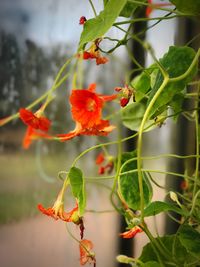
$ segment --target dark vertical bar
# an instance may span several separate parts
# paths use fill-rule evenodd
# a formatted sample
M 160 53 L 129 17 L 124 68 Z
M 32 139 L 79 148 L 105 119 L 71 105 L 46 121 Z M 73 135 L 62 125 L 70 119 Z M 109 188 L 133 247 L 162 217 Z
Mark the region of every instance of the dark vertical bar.
M 195 154 L 195 126 L 194 122 L 189 121 L 181 115 L 176 125 L 173 129 L 171 134 L 173 141 L 173 149 L 175 149 L 171 152 L 182 155 Z M 177 26 L 177 33 L 175 43 L 177 45 L 184 45 L 192 39 L 199 31 L 200 25 L 199 21 L 186 18 L 179 18 Z M 172 171 L 180 173 L 184 173 L 185 165 L 189 171 L 189 175 L 193 174 L 195 166 L 195 159 L 188 159 L 184 162 L 183 160 L 174 159 L 169 162 L 169 167 L 170 171 Z M 168 188 L 172 188 L 176 191 L 180 192 L 181 190 L 180 185 L 182 180 L 175 177 L 175 178 L 167 174 L 166 180 L 166 184 Z M 165 230 L 167 234 L 171 234 L 175 233 L 179 225 L 175 222 L 170 219 L 166 218 L 166 223 Z M 188 109 L 193 109 L 195 105 L 194 100 L 188 101 L 184 103 L 184 108 Z M 190 44 L 190 46 L 196 49 L 198 48 L 200 43 L 198 39 Z M 189 92 L 191 89 L 189 87 Z

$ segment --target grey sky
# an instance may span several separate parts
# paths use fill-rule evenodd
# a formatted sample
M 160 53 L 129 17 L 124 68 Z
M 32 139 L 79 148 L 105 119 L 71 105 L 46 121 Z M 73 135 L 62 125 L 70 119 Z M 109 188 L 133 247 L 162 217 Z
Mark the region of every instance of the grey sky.
M 88 1 L 86 0 L 42 0 L 44 1 L 36 0 L 0 0 L 0 27 L 4 29 L 8 32 L 15 33 L 18 37 L 18 39 L 23 40 L 24 38 L 28 38 L 42 46 L 49 45 L 61 42 L 61 43 L 72 42 L 77 43 L 82 29 L 83 28 L 79 24 L 79 18 L 83 15 L 87 17 L 93 17 L 93 13 Z M 102 1 L 94 1 L 96 7 L 100 8 Z
M 82 27 L 79 23 L 79 18 L 84 15 L 88 18 L 90 18 L 94 16 L 88 0 L 12 0 L 0 0 L 0 28 L 6 29 L 6 32 L 10 32 L 15 34 L 20 42 L 24 44 L 24 40 L 29 39 L 41 46 L 51 46 L 58 43 L 69 44 L 73 44 L 76 50 L 82 29 Z M 147 33 L 148 40 L 152 43 L 156 54 L 159 57 L 165 52 L 167 47 L 171 44 L 173 44 L 173 40 L 175 32 L 175 21 L 164 21 Z M 102 6 L 103 0 L 93 0 L 93 2 L 98 11 L 102 10 Z M 111 31 L 116 37 L 120 38 L 122 35 L 115 28 Z M 152 15 L 160 16 L 161 12 L 159 11 L 153 11 Z M 147 62 L 148 66 L 151 62 L 150 57 L 148 55 Z M 124 51 L 120 49 L 119 53 Z M 154 0 L 155 3 L 160 1 Z

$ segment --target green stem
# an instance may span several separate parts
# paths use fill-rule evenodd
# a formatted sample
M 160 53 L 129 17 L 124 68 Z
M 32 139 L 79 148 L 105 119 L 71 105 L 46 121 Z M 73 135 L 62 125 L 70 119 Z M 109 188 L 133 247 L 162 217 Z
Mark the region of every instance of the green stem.
M 189 176 L 184 175 L 186 174 L 175 173 L 177 172 L 165 171 L 158 170 L 144 169 L 140 169 L 144 172 L 148 172 L 152 173 L 150 172 L 165 174 L 173 175 L 178 177 L 187 178 L 189 180 L 194 181 L 194 179 Z M 130 173 L 134 171 L 136 171 L 138 170 L 134 170 L 132 171 L 130 171 L 122 173 L 122 174 L 126 174 Z M 200 185 L 200 183 L 197 184 Z
M 169 76 L 165 76 L 163 82 L 158 90 L 152 99 L 147 108 L 144 114 L 140 127 L 138 134 L 138 141 L 137 152 L 138 160 L 137 158 L 138 175 L 138 179 L 140 195 L 140 203 L 141 219 L 143 222 L 144 218 L 144 198 L 143 185 L 142 168 L 142 158 L 141 160 L 142 154 L 142 137 L 145 124 L 148 118 L 150 112 L 155 102 L 167 84 L 169 80 Z
M 109 142 L 100 144 L 98 144 L 87 149 L 80 153 L 75 159 L 72 164 L 72 167 L 75 166 L 79 159 L 82 157 L 86 154 L 95 149 L 100 148 L 103 146 L 107 146 L 111 145 L 118 144 L 119 141 L 113 141 Z M 128 137 L 121 139 L 121 142 L 124 142 L 129 140 L 132 139 L 138 135 L 138 133 L 134 134 Z
M 113 183 L 112 190 L 110 195 L 110 199 L 112 203 L 113 204 L 114 204 L 113 199 L 113 195 L 117 186 L 118 178 L 120 174 L 121 165 L 122 151 L 121 133 L 121 131 L 120 126 L 118 126 L 118 141 L 117 146 L 118 144 L 117 159 L 117 168 L 115 177 Z M 119 196 L 120 198 L 120 195 Z
M 192 203 L 192 207 L 190 213 L 191 216 L 193 212 L 194 211 L 197 199 L 200 194 L 200 190 L 198 191 L 197 192 L 194 197 Z
M 126 47 L 128 54 L 130 58 L 133 62 L 138 68 L 140 70 L 144 69 L 143 68 L 143 67 L 135 58 L 131 52 L 127 44 Z
M 174 13 L 180 15 L 184 15 L 184 14 L 176 10 L 174 10 L 170 9 L 157 6 L 155 4 L 151 4 L 139 1 L 133 0 L 131 0 L 129 1 L 139 5 L 148 6 L 154 9 L 156 9 L 171 12 L 169 13 Z
M 161 64 L 156 57 L 152 48 L 150 44 L 141 40 L 138 36 L 130 33 L 129 34 L 132 38 L 134 40 L 138 42 L 143 48 L 149 52 L 151 56 L 158 66 L 160 70 L 164 77 L 168 77 L 167 71 L 164 68 Z M 121 30 L 126 32 L 125 30 L 118 26 L 115 26 Z
M 199 175 L 199 152 L 200 154 L 199 147 L 199 140 L 200 142 L 199 137 L 199 118 L 198 111 L 195 111 L 195 120 L 196 136 L 196 163 L 195 174 L 195 178 L 193 190 L 193 197 L 195 196 L 197 188 L 197 183 Z M 199 97 L 198 95 L 197 100 L 196 106 L 198 109 L 199 101 Z M 198 92 L 199 94 L 199 91 Z
M 154 252 L 156 255 L 161 267 L 164 267 L 164 265 L 159 254 L 158 249 L 160 247 L 157 247 L 156 241 L 146 226 L 146 224 L 144 224 L 144 228 L 143 226 L 144 231 L 148 237 L 151 242 L 153 250 L 154 250 Z
M 194 179 L 189 176 L 187 176 L 187 175 L 174 172 L 168 171 L 157 170 L 147 169 L 143 169 L 142 167 L 141 171 L 144 172 L 148 172 L 152 173 L 150 172 L 156 173 L 167 174 L 183 178 L 187 178 L 189 180 L 194 181 Z M 113 175 L 109 175 L 111 176 L 105 176 L 101 177 L 103 176 L 93 177 L 88 177 L 85 179 L 89 181 L 104 180 L 108 180 L 113 179 L 116 177 Z M 139 171 L 136 169 L 128 171 L 124 172 L 121 172 L 120 175 L 124 175 L 134 173 Z M 197 184 L 200 185 L 200 183 Z M 120 186 L 119 189 L 120 191 Z
M 176 82 L 181 80 L 187 77 L 195 66 L 195 65 L 197 62 L 200 55 L 200 48 L 199 48 L 189 68 L 188 68 L 186 72 L 179 76 L 174 78 L 170 78 L 169 81 L 170 82 Z
M 36 106 L 36 105 L 40 103 L 47 97 L 48 100 L 48 97 L 52 91 L 52 90 L 54 91 L 60 87 L 63 82 L 65 82 L 71 73 L 71 71 L 67 73 L 67 74 L 63 76 L 61 80 L 58 83 L 58 80 L 60 77 L 64 69 L 64 68 L 70 63 L 68 62 L 72 60 L 70 58 L 63 66 L 56 77 L 56 83 L 54 82 L 53 86 L 46 92 L 43 95 L 36 99 L 36 100 L 26 107 L 26 109 L 31 109 Z M 17 113 L 10 116 L 4 120 L 4 123 L 1 123 L 0 126 L 2 126 L 11 121 L 15 119 L 19 118 L 19 112 L 17 112 Z
M 174 18 L 183 16 L 181 15 L 173 15 L 175 16 L 161 17 L 145 18 L 137 18 L 129 20 L 117 22 L 112 25 L 115 26 L 122 25 L 126 24 L 138 22 L 142 21 L 146 21 L 159 20 L 165 20 Z
M 89 0 L 89 2 L 94 13 L 95 17 L 97 17 L 97 14 L 94 6 L 92 0 Z
M 200 37 L 200 33 L 199 33 L 195 36 L 189 41 L 184 45 L 187 46 L 188 46 L 194 41 L 198 38 Z
M 71 237 L 73 239 L 78 243 L 80 244 L 80 242 L 71 232 L 68 227 L 67 223 L 66 222 L 66 227 L 67 231 Z

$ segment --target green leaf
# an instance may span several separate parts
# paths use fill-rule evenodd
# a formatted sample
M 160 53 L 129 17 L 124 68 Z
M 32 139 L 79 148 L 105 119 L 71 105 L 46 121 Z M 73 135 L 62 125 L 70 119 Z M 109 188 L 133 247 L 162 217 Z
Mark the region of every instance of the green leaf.
M 152 202 L 145 208 L 144 213 L 144 217 L 153 216 L 162 212 L 167 211 L 173 211 L 181 215 L 187 215 L 187 213 L 181 209 L 174 205 L 173 204 L 159 201 L 154 201 L 156 202 Z
M 72 192 L 74 196 L 78 201 L 79 213 L 80 216 L 82 216 L 84 212 L 86 204 L 85 187 L 85 185 L 82 172 L 81 170 L 75 167 L 72 167 L 69 172 L 69 178 L 72 191 Z
M 81 35 L 79 45 L 79 50 L 83 49 L 83 46 L 87 43 L 101 37 L 110 29 L 122 10 L 125 5 L 127 1 L 128 0 L 110 0 L 106 5 L 103 11 L 101 11 L 99 15 L 96 17 L 92 19 L 87 20 L 84 25 L 82 34 Z
M 103 0 L 104 4 L 104 8 L 109 0 Z
M 128 1 L 124 7 L 120 14 L 120 16 L 125 17 L 130 17 L 132 14 L 133 16 L 133 14 L 138 7 L 139 6 L 140 6 L 137 2 L 137 4 L 130 1 Z M 146 2 L 146 0 L 139 0 L 138 3 L 139 1 L 142 2 Z
M 170 0 L 171 3 L 174 4 L 179 11 L 184 13 L 186 14 L 195 15 L 199 15 L 200 13 L 200 0 Z
M 178 113 L 180 113 L 182 110 L 183 102 L 184 100 L 184 96 L 181 92 L 180 94 L 176 94 L 173 98 L 170 104 L 175 114 Z M 176 121 L 179 115 L 180 114 L 178 114 L 177 115 L 173 117 Z
M 174 78 L 179 76 L 183 74 L 187 71 L 191 64 L 195 56 L 195 52 L 192 48 L 188 47 L 177 47 L 173 46 L 169 48 L 168 53 L 164 55 L 164 57 L 159 61 L 168 73 L 170 78 Z M 174 96 L 180 93 L 184 89 L 188 82 L 192 80 L 197 71 L 197 63 L 188 75 L 184 79 L 174 82 L 168 83 L 154 104 L 150 113 L 150 118 L 154 117 L 158 115 L 163 111 L 163 107 L 166 108 L 166 106 L 171 104 Z M 159 70 L 156 76 L 155 82 L 153 87 L 149 96 L 148 105 L 152 99 L 161 85 L 163 81 L 163 76 Z
M 138 131 L 145 112 L 146 110 L 146 101 L 144 100 L 140 102 L 136 102 L 132 103 L 121 109 L 121 114 L 123 125 L 129 129 L 134 131 Z M 154 121 L 152 120 L 147 120 L 147 121 L 145 124 L 144 130 L 146 128 L 145 132 L 146 131 L 149 131 L 156 127 L 153 125 Z
M 186 225 L 182 225 L 180 228 L 180 230 L 178 232 L 179 239 L 181 243 L 187 250 L 188 251 L 200 260 L 200 233 L 191 227 L 192 226 Z
M 141 73 L 141 74 L 135 77 L 131 83 L 131 86 L 134 88 L 135 92 L 135 98 L 136 102 L 138 102 L 145 97 L 147 92 L 149 91 L 151 84 L 151 80 L 150 78 L 151 76 L 144 72 Z
M 122 196 L 130 208 L 134 210 L 139 210 L 140 208 L 140 196 L 138 180 L 138 176 L 137 171 L 136 172 L 125 174 L 120 175 L 119 184 L 119 190 Z M 151 201 L 152 195 L 152 188 L 150 182 L 149 182 L 147 174 L 143 172 L 143 183 L 144 199 L 145 207 Z M 123 164 L 124 163 L 128 160 L 132 159 L 137 156 L 136 150 L 132 152 L 127 152 L 122 154 L 122 159 L 121 163 Z M 137 161 L 130 161 L 132 162 L 126 164 L 122 169 L 122 172 L 125 172 L 138 169 L 137 168 Z
M 141 266 L 146 267 L 160 267 L 160 263 L 159 263 L 155 261 L 149 261 L 145 263 Z
M 155 238 L 154 245 L 156 241 L 159 245 L 162 241 L 162 243 L 169 252 L 171 256 L 164 254 L 159 253 L 159 250 L 152 246 L 152 243 L 148 243 L 143 249 L 141 256 L 139 258 L 142 262 L 146 263 L 150 261 L 155 261 L 157 262 L 158 260 L 156 252 L 158 253 L 160 258 L 165 266 L 167 267 L 174 266 L 174 263 L 172 266 L 171 262 L 175 263 L 175 266 L 186 266 L 187 262 L 192 267 L 197 267 L 196 263 L 193 265 L 190 263 L 195 262 L 195 258 L 183 247 L 179 240 L 179 238 L 175 235 L 165 235 L 167 236 Z

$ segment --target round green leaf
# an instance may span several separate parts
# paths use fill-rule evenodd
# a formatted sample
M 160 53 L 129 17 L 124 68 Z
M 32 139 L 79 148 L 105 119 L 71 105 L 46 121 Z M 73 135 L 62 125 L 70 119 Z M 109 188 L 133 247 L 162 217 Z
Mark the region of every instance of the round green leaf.
M 180 230 L 178 232 L 179 239 L 182 245 L 192 254 L 200 259 L 200 233 L 198 232 L 190 226 L 188 225 L 182 225 L 180 228 Z
M 119 184 L 119 190 L 122 196 L 130 208 L 134 210 L 139 210 L 140 208 L 140 193 L 138 179 L 138 175 L 137 171 L 136 171 L 132 173 L 122 174 L 120 175 Z M 143 186 L 144 200 L 145 206 L 148 205 L 151 200 L 152 196 L 152 188 L 147 175 L 144 171 L 143 173 Z M 137 170 L 137 162 L 135 161 L 131 161 L 131 162 L 125 165 L 122 169 L 122 173 L 125 172 L 133 170 Z M 133 158 L 137 155 L 135 151 L 133 152 L 128 152 L 123 154 L 122 157 L 122 164 L 128 160 Z
M 186 212 L 179 208 L 175 205 L 170 203 L 158 201 L 154 201 L 156 202 L 152 202 L 145 208 L 144 212 L 144 216 L 146 217 L 153 216 L 162 212 L 167 211 L 173 211 L 181 215 L 186 216 L 187 214 Z
M 146 109 L 146 105 L 144 101 L 142 102 L 136 102 L 132 103 L 121 109 L 121 112 L 123 125 L 129 129 L 134 131 L 138 131 L 140 126 Z M 147 120 L 144 129 L 146 128 L 145 132 L 146 131 L 149 131 L 156 127 L 153 125 L 154 121 L 152 120 Z
M 160 61 L 160 62 L 164 68 L 168 73 L 170 78 L 175 78 L 180 76 L 186 72 L 190 66 L 195 56 L 195 52 L 192 48 L 188 47 L 179 47 L 171 46 L 168 51 Z M 158 115 L 163 112 L 163 106 L 166 110 L 167 105 L 171 105 L 171 101 L 174 106 L 173 99 L 175 95 L 181 98 L 180 92 L 182 92 L 189 81 L 190 83 L 197 71 L 197 63 L 194 68 L 188 73 L 187 77 L 185 77 L 181 80 L 174 82 L 168 83 L 154 104 L 151 110 L 150 115 L 150 119 Z M 163 76 L 159 69 L 157 73 L 154 85 L 149 95 L 149 98 L 147 104 L 149 104 L 160 87 L 163 81 Z
M 168 255 L 159 253 L 159 251 L 157 251 L 157 252 L 165 267 L 170 267 L 175 265 L 176 266 L 187 266 L 184 264 L 190 264 L 193 262 L 195 262 L 195 258 L 190 254 L 180 242 L 176 235 L 166 235 L 166 236 L 155 238 L 155 242 L 157 240 L 158 243 L 162 242 L 166 249 L 170 252 L 171 256 L 170 258 Z M 147 264 L 150 260 L 150 262 L 158 261 L 157 255 L 155 252 L 155 248 L 153 248 L 152 243 L 148 243 L 147 245 L 143 247 L 143 250 L 141 255 L 138 259 Z M 189 265 L 192 267 L 197 267 L 196 263 L 195 265 Z

